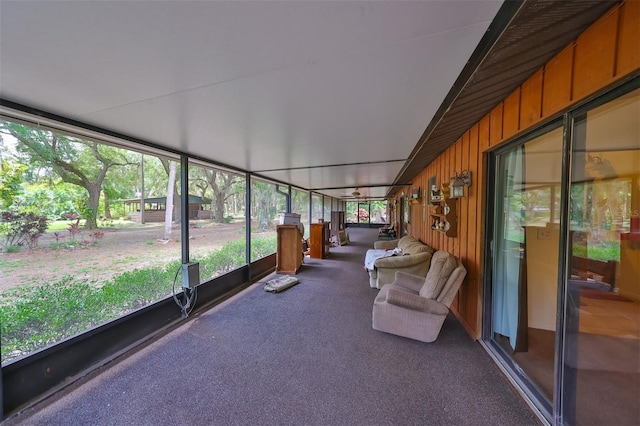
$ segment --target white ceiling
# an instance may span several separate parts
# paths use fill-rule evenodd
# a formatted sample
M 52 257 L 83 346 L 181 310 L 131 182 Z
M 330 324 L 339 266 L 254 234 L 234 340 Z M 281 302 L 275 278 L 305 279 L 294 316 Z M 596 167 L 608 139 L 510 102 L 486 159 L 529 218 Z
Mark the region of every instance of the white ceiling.
M 148 1 L 0 1 L 0 97 L 8 100 L 225 164 L 335 197 L 350 195 L 357 186 L 363 196 L 383 197 L 499 9 L 502 1 Z

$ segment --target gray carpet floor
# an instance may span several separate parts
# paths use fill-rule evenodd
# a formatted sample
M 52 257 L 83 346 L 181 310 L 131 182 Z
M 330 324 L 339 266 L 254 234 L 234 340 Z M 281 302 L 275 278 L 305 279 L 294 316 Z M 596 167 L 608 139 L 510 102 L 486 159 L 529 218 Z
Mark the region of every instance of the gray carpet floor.
M 452 314 L 447 319 L 437 341 L 428 344 L 376 331 L 371 328 L 371 309 L 377 290 L 371 289 L 363 265 L 365 251 L 372 247 L 377 235 L 377 230 L 349 228 L 350 245 L 332 248 L 328 259 L 306 259 L 297 275 L 300 283 L 278 294 L 263 292 L 264 282 L 277 276 L 273 274 L 219 305 L 188 320 L 181 326 L 99 372 L 83 379 L 40 404 L 8 420 L 10 425 L 156 425 L 184 424 L 205 425 L 410 425 L 534 425 L 539 423 L 477 342 L 472 340 Z

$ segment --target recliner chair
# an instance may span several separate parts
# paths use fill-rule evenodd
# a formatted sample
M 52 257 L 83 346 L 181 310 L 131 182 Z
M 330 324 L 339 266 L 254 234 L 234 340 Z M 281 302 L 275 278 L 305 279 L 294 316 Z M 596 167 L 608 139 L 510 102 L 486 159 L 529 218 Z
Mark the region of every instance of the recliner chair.
M 372 316 L 372 327 L 377 330 L 425 342 L 432 342 L 436 340 L 448 313 L 449 308 L 459 289 L 466 274 L 466 270 L 458 258 L 445 251 L 437 251 L 433 256 L 426 278 L 399 271 L 395 272 L 395 279 L 392 283 L 382 287 L 374 302 Z

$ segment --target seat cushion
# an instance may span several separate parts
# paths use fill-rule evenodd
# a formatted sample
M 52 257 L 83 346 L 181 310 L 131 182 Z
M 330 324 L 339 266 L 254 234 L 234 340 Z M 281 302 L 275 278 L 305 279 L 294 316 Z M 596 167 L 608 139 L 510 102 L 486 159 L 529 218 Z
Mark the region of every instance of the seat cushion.
M 457 265 L 456 258 L 445 251 L 437 251 L 432 257 L 430 266 L 423 286 L 420 291 L 420 296 L 430 299 L 436 299 L 442 290 L 451 274 Z

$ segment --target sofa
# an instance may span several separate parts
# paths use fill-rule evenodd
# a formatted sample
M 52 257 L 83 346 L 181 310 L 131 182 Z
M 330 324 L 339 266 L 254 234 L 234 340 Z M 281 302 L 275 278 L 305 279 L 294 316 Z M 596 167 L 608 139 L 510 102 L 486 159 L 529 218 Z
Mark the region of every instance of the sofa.
M 432 255 L 434 251 L 431 247 L 410 236 L 405 236 L 399 239 L 384 241 L 378 241 L 374 242 L 374 249 L 367 252 L 367 258 L 371 258 L 378 257 L 372 262 L 365 261 L 365 266 L 369 274 L 370 282 L 370 287 L 380 289 L 386 284 L 389 284 L 395 280 L 395 271 L 400 271 L 419 276 L 425 277 L 428 271 Z

